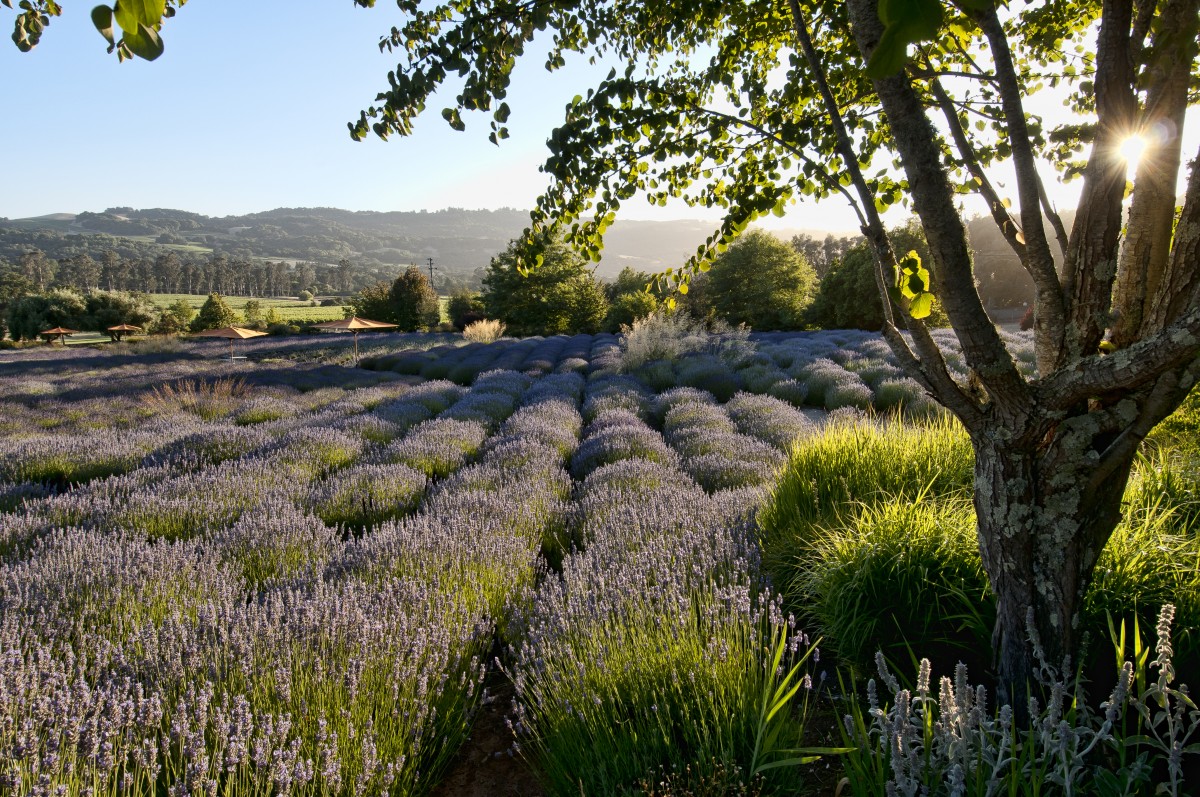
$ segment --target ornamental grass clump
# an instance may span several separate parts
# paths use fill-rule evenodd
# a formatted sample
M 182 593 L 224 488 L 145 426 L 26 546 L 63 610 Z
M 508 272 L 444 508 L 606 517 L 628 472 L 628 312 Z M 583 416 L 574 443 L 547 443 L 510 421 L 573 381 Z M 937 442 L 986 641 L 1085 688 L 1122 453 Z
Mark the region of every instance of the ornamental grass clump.
M 1200 457 L 1197 452 L 1171 446 L 1152 445 L 1146 453 L 1138 455 L 1126 492 L 1127 512 L 1143 516 L 1157 510 L 1170 510 L 1170 524 L 1173 531 L 1185 534 L 1195 534 L 1200 531 Z
M 249 396 L 252 390 L 242 378 L 226 377 L 211 380 L 199 379 L 165 383 L 153 388 L 142 395 L 141 402 L 147 409 L 157 414 L 174 414 L 181 411 L 197 415 L 205 420 L 212 420 L 235 412 L 241 401 Z
M 974 455 L 965 431 L 952 419 L 938 418 L 909 425 L 896 419 L 877 422 L 859 419 L 831 420 L 820 434 L 805 439 L 792 449 L 790 460 L 759 519 L 769 547 L 779 543 L 801 543 L 812 536 L 819 522 L 832 522 L 861 502 L 888 500 L 912 500 L 922 494 L 934 497 L 963 493 L 973 486 Z
M 909 662 L 910 651 L 919 651 L 947 668 L 963 658 L 974 667 L 988 665 L 995 606 L 978 553 L 973 509 L 966 498 L 918 499 L 860 504 L 846 520 L 818 531 L 802 554 L 793 558 L 782 583 L 791 604 L 802 608 L 808 625 L 818 628 L 827 646 L 860 672 L 869 672 L 876 653 L 880 651 L 893 666 Z
M 916 381 L 906 377 L 901 376 L 894 378 L 886 378 L 876 385 L 874 401 L 876 409 L 883 411 L 894 411 L 909 417 L 919 418 L 932 416 L 939 413 L 939 407 Z
M 851 752 L 845 759 L 846 784 L 853 795 L 1029 795 L 1048 794 L 1083 795 L 1147 794 L 1180 796 L 1191 793 L 1185 771 L 1200 753 L 1193 740 L 1200 736 L 1200 716 L 1185 684 L 1176 685 L 1171 633 L 1175 607 L 1166 603 L 1159 614 L 1153 649 L 1144 643 L 1136 626 L 1128 639 L 1125 624 L 1110 629 L 1119 665 L 1115 685 L 1105 701 L 1093 708 L 1079 678 L 1073 684 L 1045 659 L 1037 634 L 1030 633 L 1039 678 L 1029 702 L 1029 721 L 1019 722 L 1011 705 L 989 706 L 987 688 L 969 684 L 966 665 L 958 664 L 953 679 L 942 675 L 934 693 L 930 660 L 921 660 L 914 689 L 903 689 L 881 655 L 877 657 L 878 674 L 889 696 L 881 696 L 874 678 L 866 684 L 867 712 L 855 701 L 839 729 Z M 1062 672 L 1070 672 L 1070 662 L 1064 662 Z
M 426 474 L 402 464 L 364 464 L 351 467 L 331 475 L 311 488 L 304 503 L 318 517 L 326 523 L 360 533 L 385 521 L 399 519 L 415 510 L 425 493 L 428 481 Z
M 502 321 L 485 319 L 469 324 L 463 331 L 463 338 L 469 341 L 487 344 L 500 339 L 506 331 L 506 325 Z

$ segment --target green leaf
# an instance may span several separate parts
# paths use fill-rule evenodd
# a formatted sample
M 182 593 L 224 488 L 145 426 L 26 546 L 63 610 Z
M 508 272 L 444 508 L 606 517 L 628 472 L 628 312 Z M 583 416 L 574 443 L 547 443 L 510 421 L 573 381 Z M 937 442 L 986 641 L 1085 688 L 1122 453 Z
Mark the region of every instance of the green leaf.
M 909 312 L 914 319 L 922 319 L 928 317 L 932 311 L 933 305 L 933 294 L 925 292 L 915 296 L 910 303 Z
M 907 49 L 909 45 L 936 38 L 942 23 L 943 12 L 940 0 L 879 0 L 879 17 L 885 25 L 885 30 L 868 61 L 867 72 L 871 78 L 880 79 L 901 71 L 908 57 Z
M 465 125 L 462 120 L 459 111 L 455 108 L 445 108 L 442 112 L 442 117 L 446 120 L 450 127 L 456 131 L 461 132 L 465 130 Z
M 136 38 L 141 35 L 140 26 L 156 28 L 160 25 L 165 10 L 166 0 L 117 0 L 114 10 L 115 18 L 127 37 L 132 36 Z M 131 44 L 130 49 L 137 53 Z
M 143 24 L 134 32 L 126 30 L 122 39 L 132 53 L 148 61 L 152 61 L 158 58 L 164 52 L 164 47 L 160 37 L 154 29 Z
M 113 32 L 113 10 L 109 6 L 103 5 L 98 5 L 91 10 L 91 18 L 95 27 L 108 42 L 110 49 L 115 46 L 115 40 Z

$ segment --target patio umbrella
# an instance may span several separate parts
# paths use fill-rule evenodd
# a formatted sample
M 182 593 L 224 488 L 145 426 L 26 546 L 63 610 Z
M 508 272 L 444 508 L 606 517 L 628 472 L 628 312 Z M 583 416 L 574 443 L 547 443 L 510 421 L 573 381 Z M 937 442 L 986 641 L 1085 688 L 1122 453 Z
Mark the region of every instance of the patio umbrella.
M 51 329 L 40 331 L 38 335 L 47 337 L 47 342 L 51 343 L 53 337 L 58 337 L 65 348 L 65 337 L 69 335 L 76 334 L 77 330 L 61 327 L 56 327 Z
M 118 325 L 106 328 L 114 341 L 119 341 L 123 335 L 132 332 L 141 332 L 143 328 L 136 326 L 123 323 Z
M 352 331 L 354 335 L 354 358 L 356 365 L 359 359 L 358 346 L 358 333 L 363 330 L 395 329 L 399 325 L 355 317 L 315 324 L 313 326 L 320 329 L 338 331 Z
M 230 355 L 230 360 L 235 359 L 233 345 L 234 340 L 250 338 L 267 335 L 267 333 L 249 329 L 237 327 L 227 327 L 215 329 L 207 330 L 201 332 L 195 333 L 195 337 L 215 337 L 229 339 Z

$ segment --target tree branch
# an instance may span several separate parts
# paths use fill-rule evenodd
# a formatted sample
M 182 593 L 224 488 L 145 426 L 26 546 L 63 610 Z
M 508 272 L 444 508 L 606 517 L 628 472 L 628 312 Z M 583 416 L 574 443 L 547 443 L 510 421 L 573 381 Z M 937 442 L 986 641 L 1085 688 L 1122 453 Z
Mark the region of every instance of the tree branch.
M 979 192 L 987 202 L 993 218 L 1006 241 L 1021 260 L 1022 266 L 1029 270 L 1026 245 L 1019 235 L 1019 228 L 1008 212 L 1001 198 L 980 163 L 974 148 L 967 137 L 955 106 L 952 100 L 942 87 L 939 81 L 935 80 L 930 83 L 932 94 L 942 111 L 963 163 L 979 184 Z
M 1120 141 L 1134 130 L 1137 110 L 1133 89 L 1134 75 L 1127 55 L 1132 11 L 1131 0 L 1104 0 L 1097 52 L 1098 58 L 1095 80 L 1097 119 L 1097 133 L 1084 175 L 1084 183 L 1064 270 L 1064 281 L 1069 304 L 1069 333 L 1065 340 L 1058 366 L 1095 353 L 1103 337 L 1109 318 L 1113 285 L 1117 271 L 1118 247 L 1121 235 L 1125 184 L 1125 161 L 1117 155 Z
M 1141 443 L 1156 425 L 1172 413 L 1195 384 L 1197 372 L 1200 368 L 1200 360 L 1195 360 L 1190 366 L 1177 373 L 1170 371 L 1159 376 L 1144 403 L 1134 422 L 1126 426 L 1111 444 L 1101 453 L 1099 463 L 1092 474 L 1086 489 L 1087 494 L 1094 493 L 1115 470 L 1134 455 Z
M 1038 382 L 1035 389 L 1039 403 L 1049 410 L 1065 410 L 1090 398 L 1111 396 L 1140 388 L 1166 371 L 1190 364 L 1200 353 L 1200 307 L 1193 306 L 1187 314 L 1158 333 L 1108 355 L 1094 354 L 1079 360 L 1069 368 L 1060 370 Z
M 812 167 L 829 188 L 842 194 L 858 217 L 860 226 L 865 226 L 868 222 L 858 201 L 842 184 L 826 171 L 824 167 L 812 159 L 801 149 L 784 140 L 779 136 L 748 120 L 713 109 L 692 105 L 688 105 L 692 110 L 717 117 L 730 123 L 746 127 L 786 149 L 803 162 Z
M 1050 200 L 1040 173 L 1039 172 L 1037 180 L 1039 196 L 1043 213 L 1050 222 L 1055 234 L 1061 255 L 1066 258 L 1069 245 L 1069 238 L 1063 222 L 1060 215 L 1054 207 Z
M 989 10 L 977 14 L 976 19 L 988 40 L 996 72 L 1017 181 L 1019 206 L 1026 249 L 1024 264 L 1034 281 L 1036 293 L 1035 328 L 1035 354 L 1039 374 L 1049 374 L 1058 364 L 1065 332 L 1066 304 L 1042 221 L 1040 184 L 1022 99 L 1022 88 L 1018 79 L 1007 37 L 994 6 L 989 6 Z
M 921 321 L 914 319 L 908 322 L 921 356 L 917 357 L 897 330 L 885 271 L 894 272 L 897 267 L 896 260 L 881 219 L 875 207 L 874 199 L 859 168 L 858 157 L 841 116 L 839 107 L 829 85 L 797 0 L 789 0 L 798 39 L 835 131 L 839 152 L 862 202 L 862 208 L 868 219 L 861 230 L 870 243 L 874 256 L 874 274 L 884 313 L 883 334 L 905 371 L 929 390 L 969 428 L 974 428 L 982 417 L 979 409 L 950 376 L 943 356 Z
M 975 285 L 965 227 L 955 204 L 953 190 L 942 161 L 943 147 L 906 75 L 902 74 L 873 80 L 891 128 L 892 137 L 907 176 L 913 204 L 925 232 L 932 257 L 931 270 L 935 285 L 941 290 L 942 303 L 962 347 L 966 362 L 976 373 L 992 401 L 1013 417 L 1027 415 L 1031 408 L 1028 387 L 984 309 Z M 851 0 L 847 5 L 860 51 L 868 59 L 883 34 L 875 0 Z

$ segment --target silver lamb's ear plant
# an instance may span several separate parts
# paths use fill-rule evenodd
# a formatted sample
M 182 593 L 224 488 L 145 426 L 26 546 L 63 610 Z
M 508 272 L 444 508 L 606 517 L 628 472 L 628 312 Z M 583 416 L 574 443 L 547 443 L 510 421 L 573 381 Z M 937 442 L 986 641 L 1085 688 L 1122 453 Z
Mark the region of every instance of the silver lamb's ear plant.
M 846 759 L 848 779 L 855 794 L 887 795 L 944 794 L 958 795 L 1043 794 L 1049 786 L 1062 795 L 1093 793 L 1131 794 L 1147 783 L 1156 761 L 1163 763 L 1168 779 L 1156 785 L 1156 795 L 1184 795 L 1183 756 L 1200 754 L 1200 746 L 1192 742 L 1200 727 L 1200 712 L 1184 684 L 1175 687 L 1170 629 L 1176 607 L 1168 603 L 1162 608 L 1157 626 L 1156 658 L 1147 665 L 1159 671 L 1156 681 L 1145 679 L 1146 657 L 1135 654 L 1136 662 L 1123 662 L 1112 692 L 1096 711 L 1090 710 L 1078 682 L 1070 687 L 1044 659 L 1039 661 L 1040 686 L 1048 696 L 1044 707 L 1032 696 L 1029 701 L 1030 719 L 1028 727 L 1014 727 L 1012 705 L 1002 704 L 993 715 L 986 708 L 987 693 L 983 686 L 971 687 L 963 663 L 957 666 L 954 679 L 941 677 L 936 700 L 929 694 L 929 662 L 921 660 L 916 696 L 902 688 L 879 653 L 876 658 L 880 679 L 892 694 L 892 706 L 880 706 L 874 679 L 867 684 L 868 719 L 857 704 L 843 722 L 844 739 L 857 747 Z M 1122 655 L 1125 636 L 1122 629 L 1117 651 Z M 1041 650 L 1035 637 L 1033 650 Z

